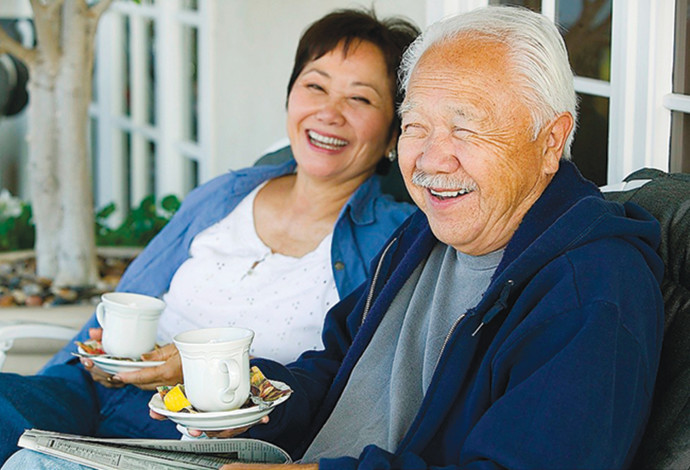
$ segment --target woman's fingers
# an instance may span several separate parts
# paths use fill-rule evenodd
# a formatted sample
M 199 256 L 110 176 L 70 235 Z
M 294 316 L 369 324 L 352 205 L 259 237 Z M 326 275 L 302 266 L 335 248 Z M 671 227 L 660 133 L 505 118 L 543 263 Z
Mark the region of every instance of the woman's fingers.
M 137 371 L 121 372 L 115 375 L 115 378 L 126 384 L 132 384 L 143 390 L 154 390 L 159 386 L 168 385 L 172 386 L 183 382 L 181 361 L 178 353 L 169 356 L 165 363 L 159 366 L 143 368 Z
M 103 330 L 102 328 L 90 328 L 88 332 L 89 332 L 89 335 L 90 339 L 100 341 L 102 340 L 102 336 Z
M 87 358 L 80 358 L 80 362 L 84 367 L 91 375 L 92 379 L 96 382 L 106 387 L 111 388 L 120 388 L 126 385 L 116 377 L 111 374 L 105 372 L 101 369 L 94 365 L 93 361 Z
M 166 361 L 172 357 L 179 354 L 179 353 L 176 347 L 173 343 L 171 343 L 158 348 L 157 348 L 150 352 L 141 355 L 142 360 L 147 361 Z

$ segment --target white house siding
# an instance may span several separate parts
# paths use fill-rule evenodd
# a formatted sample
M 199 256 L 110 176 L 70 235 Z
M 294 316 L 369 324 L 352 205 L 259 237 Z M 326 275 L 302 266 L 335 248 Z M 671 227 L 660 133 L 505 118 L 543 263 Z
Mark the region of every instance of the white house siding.
M 228 170 L 251 165 L 263 151 L 275 141 L 285 137 L 285 110 L 286 90 L 299 37 L 307 25 L 336 8 L 359 6 L 369 7 L 372 2 L 357 2 L 338 0 L 255 0 L 249 1 L 215 1 L 212 36 L 214 45 L 212 68 L 213 95 L 211 99 L 211 149 L 214 168 L 211 172 L 216 175 Z M 379 0 L 373 3 L 378 16 L 402 15 L 412 20 L 421 27 L 425 25 L 426 6 L 423 0 Z

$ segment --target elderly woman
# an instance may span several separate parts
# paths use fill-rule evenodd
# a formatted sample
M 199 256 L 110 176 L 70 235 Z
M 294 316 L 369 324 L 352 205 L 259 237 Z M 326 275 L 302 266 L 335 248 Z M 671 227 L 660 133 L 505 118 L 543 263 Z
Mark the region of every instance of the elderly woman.
M 414 210 L 382 194 L 376 173 L 394 157 L 399 125 L 395 109 L 401 97 L 396 95 L 396 71 L 403 51 L 419 32 L 414 25 L 401 19 L 377 20 L 372 13 L 345 9 L 328 15 L 310 26 L 301 38 L 288 88 L 287 107 L 287 129 L 294 160 L 281 165 L 256 167 L 223 175 L 191 192 L 177 214 L 130 266 L 117 289 L 162 297 L 167 305 L 160 322 L 158 342 L 168 343 L 175 334 L 192 328 L 233 325 L 251 328 L 256 332 L 252 353 L 284 362 L 293 361 L 302 350 L 321 347 L 320 332 L 326 310 L 365 279 L 369 262 L 394 229 Z M 172 422 L 151 420 L 146 409 L 154 386 L 181 382 L 180 358 L 172 344 L 145 357 L 167 361 L 160 367 L 109 376 L 85 359 L 82 366 L 70 356 L 75 346 L 69 346 L 53 358 L 40 374 L 32 378 L 0 373 L 0 419 L 2 423 L 0 462 L 14 452 L 19 434 L 28 427 L 88 435 L 161 438 L 180 437 Z M 99 333 L 93 318 L 75 339 L 84 340 Z

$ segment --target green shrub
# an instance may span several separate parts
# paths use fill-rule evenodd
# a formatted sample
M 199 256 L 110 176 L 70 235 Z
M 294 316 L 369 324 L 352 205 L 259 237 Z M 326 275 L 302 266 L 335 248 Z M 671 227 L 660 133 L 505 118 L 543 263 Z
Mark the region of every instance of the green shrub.
M 176 196 L 171 195 L 163 198 L 157 206 L 154 196 L 149 196 L 143 199 L 139 206 L 130 210 L 122 223 L 114 227 L 108 221 L 116 211 L 116 206 L 112 203 L 99 210 L 95 215 L 95 228 L 96 246 L 145 246 L 163 227 L 179 208 L 180 202 Z M 13 251 L 33 248 L 35 240 L 35 232 L 30 205 L 16 197 L 12 197 L 5 189 L 0 194 L 0 252 L 7 251 Z
M 162 198 L 160 207 L 157 207 L 153 196 L 148 196 L 144 198 L 138 207 L 131 209 L 122 223 L 115 228 L 111 228 L 107 221 L 110 216 L 115 212 L 116 206 L 111 203 L 96 213 L 96 243 L 100 246 L 145 246 L 163 227 L 180 207 L 180 201 L 173 195 Z
M 30 205 L 13 196 L 6 190 L 0 191 L 0 251 L 12 251 L 33 248 L 35 239 L 35 232 L 32 220 L 32 214 Z

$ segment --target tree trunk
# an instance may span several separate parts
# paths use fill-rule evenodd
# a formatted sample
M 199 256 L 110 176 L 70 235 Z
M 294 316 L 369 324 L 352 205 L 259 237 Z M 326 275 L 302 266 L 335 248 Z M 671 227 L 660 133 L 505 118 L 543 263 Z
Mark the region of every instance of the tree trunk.
M 37 270 L 39 275 L 53 279 L 55 285 L 81 286 L 94 284 L 98 279 L 95 249 L 94 220 L 90 165 L 87 151 L 88 107 L 91 96 L 91 82 L 93 58 L 93 38 L 96 21 L 89 14 L 87 4 L 82 0 L 64 0 L 58 8 L 48 8 L 34 4 L 35 21 L 37 33 L 36 57 L 30 69 L 29 142 L 30 186 L 36 233 Z
M 90 102 L 95 31 L 100 18 L 113 0 L 88 1 L 84 0 L 30 0 L 33 12 L 37 46 L 28 50 L 0 28 L 0 53 L 12 53 L 27 65 L 30 74 L 28 123 L 29 127 L 29 183 L 36 234 L 37 273 L 41 276 L 53 279 L 55 285 L 85 286 L 94 284 L 98 279 L 95 249 L 95 230 L 87 131 L 88 127 L 88 106 Z
M 53 283 L 59 285 L 83 285 L 94 284 L 98 279 L 95 249 L 94 219 L 90 164 L 87 151 L 88 107 L 91 97 L 93 42 L 85 3 L 72 0 L 66 0 L 62 10 L 62 55 L 55 90 L 58 129 L 57 164 L 59 180 L 61 184 L 59 196 L 62 212 L 62 223 L 59 233 L 58 270 Z
M 28 110 L 29 129 L 28 134 L 28 144 L 29 170 L 28 177 L 36 235 L 35 247 L 37 260 L 37 275 L 48 278 L 54 278 L 58 270 L 57 254 L 58 246 L 58 236 L 62 219 L 60 202 L 55 196 L 58 192 L 59 185 L 55 155 L 57 147 L 57 134 L 54 97 L 55 83 L 54 75 L 44 63 L 38 63 L 36 67 L 30 68 L 30 81 L 28 85 L 31 103 Z

